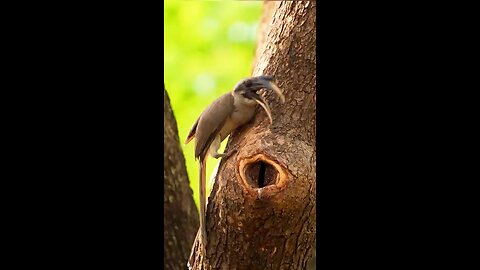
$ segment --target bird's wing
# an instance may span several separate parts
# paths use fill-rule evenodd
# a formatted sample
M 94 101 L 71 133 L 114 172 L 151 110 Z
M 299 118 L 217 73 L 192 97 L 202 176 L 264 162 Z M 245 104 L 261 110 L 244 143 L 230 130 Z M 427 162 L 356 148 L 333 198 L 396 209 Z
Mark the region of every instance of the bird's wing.
M 196 131 L 200 117 L 195 121 L 195 122 L 190 131 L 184 143 L 187 144 L 192 140 L 195 136 Z
M 219 133 L 228 117 L 232 114 L 234 107 L 234 99 L 231 93 L 227 93 L 217 99 L 208 107 L 204 111 L 199 118 L 198 124 L 196 130 L 195 136 L 196 140 L 195 153 L 196 158 L 202 157 L 200 158 L 205 158 L 209 148 L 213 141 Z

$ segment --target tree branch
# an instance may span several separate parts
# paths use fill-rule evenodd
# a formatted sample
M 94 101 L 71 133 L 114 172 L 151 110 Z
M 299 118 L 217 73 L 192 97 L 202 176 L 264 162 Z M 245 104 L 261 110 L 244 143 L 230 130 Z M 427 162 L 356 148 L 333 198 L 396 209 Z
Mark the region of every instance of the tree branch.
M 186 269 L 186 264 L 199 224 L 197 209 L 193 200 L 192 191 L 190 187 L 183 154 L 180 147 L 177 126 L 168 95 L 164 88 L 164 192 L 164 263 L 165 269 L 174 270 Z

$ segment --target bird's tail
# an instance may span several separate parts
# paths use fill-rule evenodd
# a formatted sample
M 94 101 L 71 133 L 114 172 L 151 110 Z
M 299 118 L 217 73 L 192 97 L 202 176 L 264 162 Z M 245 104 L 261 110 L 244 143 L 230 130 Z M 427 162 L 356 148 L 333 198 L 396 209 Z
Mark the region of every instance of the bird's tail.
M 206 159 L 200 157 L 199 162 L 199 172 L 200 180 L 199 184 L 200 196 L 200 227 L 197 233 L 196 239 L 198 239 L 193 245 L 189 260 L 187 264 L 188 268 L 192 270 L 195 260 L 196 256 L 196 252 L 202 251 L 204 256 L 206 256 L 206 246 L 207 242 L 206 233 Z M 200 246 L 203 249 L 199 249 Z
M 200 162 L 200 170 L 199 172 L 200 178 L 200 223 L 201 235 L 202 245 L 206 247 L 206 200 L 207 202 L 206 193 L 206 160 L 205 158 L 201 158 L 199 162 Z

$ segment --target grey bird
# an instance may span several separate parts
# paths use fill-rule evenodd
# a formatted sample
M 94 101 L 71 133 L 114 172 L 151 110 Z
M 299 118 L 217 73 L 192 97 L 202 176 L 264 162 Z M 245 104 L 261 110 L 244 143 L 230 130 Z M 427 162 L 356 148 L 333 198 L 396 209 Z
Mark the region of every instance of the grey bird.
M 205 222 L 206 218 L 206 159 L 208 154 L 217 159 L 221 157 L 227 158 L 237 150 L 235 148 L 226 153 L 220 154 L 218 150 L 222 141 L 231 133 L 236 129 L 250 121 L 254 117 L 256 110 L 256 104 L 260 105 L 266 112 L 271 124 L 273 123 L 271 112 L 269 107 L 263 97 L 258 94 L 259 89 L 273 90 L 280 98 L 282 102 L 286 102 L 281 90 L 275 85 L 273 76 L 258 76 L 244 79 L 237 83 L 232 91 L 223 95 L 217 99 L 204 110 L 191 129 L 184 143 L 187 144 L 194 138 L 196 139 L 195 148 L 195 158 L 199 160 L 200 190 L 200 225 L 199 232 L 201 235 L 202 247 L 206 247 L 206 226 Z

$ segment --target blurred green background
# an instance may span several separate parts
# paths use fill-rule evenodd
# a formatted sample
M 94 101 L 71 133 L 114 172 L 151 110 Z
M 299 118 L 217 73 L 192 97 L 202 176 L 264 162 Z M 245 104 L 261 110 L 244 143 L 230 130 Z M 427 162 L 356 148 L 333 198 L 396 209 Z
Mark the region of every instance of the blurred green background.
M 183 143 L 191 127 L 203 110 L 215 99 L 225 93 L 232 90 L 233 86 L 241 79 L 250 76 L 255 55 L 256 31 L 260 18 L 261 13 L 262 1 L 193 1 L 165 0 L 164 5 L 164 74 L 166 90 L 170 98 L 172 108 L 177 122 L 182 149 L 184 154 L 191 187 L 193 191 L 195 203 L 199 206 L 198 181 L 198 164 L 194 157 L 194 140 L 185 146 Z M 207 181 L 219 161 L 210 157 L 207 162 Z M 228 137 L 223 143 L 219 152 L 223 153 Z M 214 183 L 210 183 L 209 190 Z

